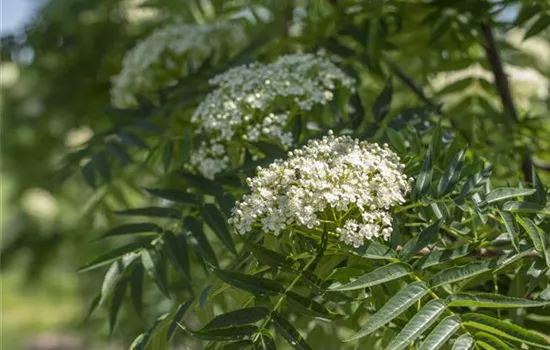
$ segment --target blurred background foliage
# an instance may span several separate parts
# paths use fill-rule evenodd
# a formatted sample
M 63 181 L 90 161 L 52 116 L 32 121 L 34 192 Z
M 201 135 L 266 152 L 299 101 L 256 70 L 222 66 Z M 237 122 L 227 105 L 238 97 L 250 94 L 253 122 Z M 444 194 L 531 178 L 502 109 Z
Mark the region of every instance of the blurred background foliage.
M 522 176 L 527 182 L 531 163 L 539 169 L 544 184 L 550 182 L 550 4 L 545 0 L 456 1 L 450 0 L 419 1 L 293 0 L 277 1 L 157 0 L 46 0 L 34 20 L 21 31 L 2 37 L 1 61 L 2 115 L 1 136 L 2 148 L 2 342 L 6 349 L 17 348 L 28 335 L 47 330 L 85 334 L 97 347 L 106 342 L 127 343 L 159 314 L 173 306 L 168 302 L 149 304 L 141 319 L 129 308 L 120 313 L 126 327 L 116 329 L 109 339 L 105 315 L 97 312 L 83 327 L 79 326 L 103 276 L 98 272 L 76 275 L 76 268 L 111 246 L 107 241 L 92 245 L 88 242 L 120 221 L 113 211 L 148 204 L 153 200 L 143 194 L 143 188 L 179 183 L 169 173 L 185 164 L 190 111 L 209 88 L 206 80 L 227 67 L 256 60 L 270 61 L 282 53 L 323 50 L 339 55 L 352 74 L 360 79 L 359 93 L 365 119 L 365 137 L 390 125 L 397 128 L 439 121 L 459 134 L 474 150 L 494 164 L 495 184 L 516 183 Z M 213 23 L 222 19 L 243 22 L 243 46 L 238 53 L 218 60 L 207 59 L 195 70 L 171 83 L 137 97 L 139 105 L 124 109 L 111 106 L 112 77 L 120 72 L 126 52 L 156 29 L 169 23 Z M 379 122 L 370 109 L 389 81 L 393 90 L 390 115 Z M 159 292 L 151 288 L 143 298 L 157 301 Z

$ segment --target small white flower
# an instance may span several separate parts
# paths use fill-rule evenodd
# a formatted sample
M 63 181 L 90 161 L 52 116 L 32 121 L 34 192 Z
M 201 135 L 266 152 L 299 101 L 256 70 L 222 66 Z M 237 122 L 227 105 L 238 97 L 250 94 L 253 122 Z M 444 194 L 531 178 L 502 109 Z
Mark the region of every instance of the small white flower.
M 227 149 L 246 142 L 256 142 L 260 141 L 277 142 L 287 150 L 293 143 L 292 134 L 287 130 L 294 113 L 310 111 L 314 106 L 326 104 L 332 100 L 336 91 L 340 89 L 352 91 L 355 81 L 349 77 L 328 58 L 311 54 L 293 54 L 279 57 L 275 62 L 268 64 L 255 63 L 234 68 L 211 79 L 211 84 L 217 86 L 198 107 L 192 117 L 192 122 L 197 125 L 197 132 L 203 134 L 210 144 L 225 144 Z M 194 157 L 195 161 L 191 160 L 191 168 L 200 169 L 200 157 Z M 205 176 L 211 178 L 217 174 L 200 172 Z M 212 147 L 203 143 L 204 148 Z
M 243 234 L 251 230 L 254 223 L 260 224 L 264 230 L 269 231 L 277 235 L 283 230 L 297 226 L 321 230 L 321 220 L 331 220 L 338 226 L 335 230 L 344 243 L 359 247 L 367 240 L 377 237 L 389 238 L 392 232 L 391 217 L 389 211 L 392 207 L 405 201 L 405 194 L 409 191 L 410 181 L 403 173 L 403 167 L 397 155 L 390 150 L 387 145 L 381 146 L 357 140 L 347 136 L 336 137 L 331 134 L 320 140 L 312 140 L 303 148 L 290 152 L 287 160 L 277 160 L 266 168 L 258 168 L 257 177 L 246 179 L 252 191 L 238 202 L 229 221 Z

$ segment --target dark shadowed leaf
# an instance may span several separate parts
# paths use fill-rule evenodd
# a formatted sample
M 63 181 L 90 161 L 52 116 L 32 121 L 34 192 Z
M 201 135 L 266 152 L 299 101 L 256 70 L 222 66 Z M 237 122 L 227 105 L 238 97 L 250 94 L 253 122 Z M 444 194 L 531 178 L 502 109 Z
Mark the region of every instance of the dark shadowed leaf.
M 142 309 L 143 299 L 142 297 L 143 293 L 143 288 L 144 272 L 143 265 L 138 263 L 134 267 L 131 274 L 129 284 L 130 282 L 130 289 L 132 304 L 137 313 L 140 317 L 142 313 Z
M 187 192 L 183 190 L 175 189 L 151 189 L 145 188 L 146 191 L 152 195 L 165 199 L 175 202 L 181 203 L 192 204 L 198 204 L 199 201 L 196 195 Z
M 284 288 L 283 285 L 276 281 L 262 277 L 249 275 L 238 272 L 218 269 L 214 270 L 214 272 L 221 280 L 235 287 L 249 292 L 255 295 L 266 296 L 275 296 L 284 292 Z
M 290 256 L 279 253 L 252 242 L 244 238 L 243 239 L 246 246 L 259 261 L 272 267 L 277 267 L 284 268 L 291 271 L 295 271 L 299 266 L 299 262 L 291 258 Z
M 166 268 L 164 259 L 155 247 L 141 251 L 141 260 L 144 268 L 147 273 L 150 277 L 157 285 L 163 294 L 169 297 L 169 294 L 167 286 Z
M 381 122 L 388 113 L 390 111 L 393 92 L 393 88 L 390 80 L 388 83 L 380 94 L 376 99 L 373 105 L 373 114 L 375 122 Z
M 177 209 L 169 207 L 145 207 L 141 208 L 136 208 L 119 211 L 115 211 L 116 214 L 126 216 L 140 216 L 151 217 L 166 218 L 177 219 L 181 218 L 181 212 Z
M 178 323 L 180 323 L 184 315 L 192 304 L 192 300 L 189 300 L 179 305 L 171 321 L 167 330 L 166 339 L 169 341 L 171 338 L 176 329 L 177 329 Z
M 202 209 L 202 215 L 205 221 L 229 251 L 236 255 L 237 253 L 235 249 L 234 243 L 228 228 L 226 222 L 227 221 L 221 212 L 220 212 L 215 204 L 205 204 Z
M 403 259 L 407 259 L 413 256 L 426 246 L 435 241 L 438 235 L 439 231 L 442 221 L 439 219 L 431 224 L 423 230 L 415 237 L 407 242 L 403 248 L 400 254 Z
M 213 319 L 201 329 L 203 331 L 211 329 L 220 328 L 227 328 L 233 326 L 252 324 L 267 317 L 270 313 L 268 309 L 264 307 L 250 307 L 225 313 L 217 316 Z
M 450 261 L 454 260 L 467 255 L 474 250 L 475 246 L 474 244 L 467 244 L 458 247 L 454 249 L 438 250 L 433 251 L 420 259 L 413 265 L 415 268 L 422 269 L 444 263 Z
M 116 322 L 119 311 L 125 296 L 126 288 L 128 280 L 124 279 L 119 281 L 113 293 L 109 310 L 109 334 L 112 335 Z
M 190 216 L 185 218 L 184 222 L 184 226 L 190 231 L 192 235 L 195 239 L 197 243 L 198 251 L 202 258 L 215 266 L 219 265 L 215 254 L 202 229 L 202 222 Z
M 294 349 L 299 350 L 312 350 L 311 346 L 307 343 L 305 339 L 287 319 L 283 315 L 276 311 L 272 311 L 271 319 L 276 328 L 278 332 Z
M 467 150 L 463 149 L 455 156 L 445 171 L 439 182 L 435 198 L 438 198 L 452 191 L 453 188 L 459 180 L 466 151 Z
M 423 165 L 421 170 L 416 179 L 415 186 L 415 194 L 416 198 L 420 198 L 424 196 L 429 191 L 432 179 L 433 167 L 433 149 L 431 145 L 430 145 L 425 156 Z
M 250 325 L 236 326 L 225 328 L 220 328 L 197 331 L 193 331 L 186 327 L 181 324 L 179 324 L 180 327 L 197 339 L 215 341 L 220 341 L 235 340 L 244 338 L 255 334 L 258 328 L 255 326 Z
M 162 228 L 154 223 L 131 223 L 127 224 L 121 225 L 112 229 L 105 234 L 99 237 L 98 239 L 102 239 L 104 238 L 122 235 L 137 234 L 152 234 L 156 235 L 162 232 Z
M 127 253 L 134 252 L 146 246 L 150 243 L 150 240 L 144 240 L 142 241 L 134 242 L 114 249 L 98 256 L 81 267 L 76 271 L 83 272 L 87 271 L 106 265 L 114 260 L 119 258 Z

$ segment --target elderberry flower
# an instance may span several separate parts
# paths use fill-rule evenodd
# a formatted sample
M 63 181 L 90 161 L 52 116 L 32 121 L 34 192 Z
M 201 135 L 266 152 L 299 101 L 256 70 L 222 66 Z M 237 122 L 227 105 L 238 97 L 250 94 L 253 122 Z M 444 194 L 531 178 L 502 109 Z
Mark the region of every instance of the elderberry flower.
M 254 226 L 259 226 L 265 231 L 278 235 L 284 230 L 301 229 L 322 231 L 321 222 L 331 222 L 340 240 L 356 247 L 375 237 L 389 238 L 392 232 L 390 209 L 394 206 L 405 202 L 405 196 L 409 190 L 410 180 L 403 172 L 404 165 L 400 161 L 397 155 L 389 149 L 387 145 L 381 146 L 344 136 L 335 137 L 330 131 L 329 135 L 320 140 L 312 140 L 303 148 L 290 152 L 287 160 L 277 160 L 266 168 L 258 168 L 257 177 L 246 179 L 252 193 L 246 195 L 237 203 L 229 220 L 241 234 L 251 231 Z
M 228 166 L 228 159 L 229 144 L 232 148 L 249 142 L 254 143 L 260 141 L 277 142 L 287 150 L 293 142 L 292 134 L 287 131 L 291 119 L 298 113 L 311 112 L 315 106 L 323 106 L 333 100 L 335 93 L 340 90 L 349 92 L 353 90 L 354 80 L 349 77 L 328 58 L 312 54 L 294 54 L 279 57 L 276 61 L 270 64 L 254 63 L 234 68 L 211 79 L 210 84 L 217 86 L 198 107 L 192 117 L 192 122 L 197 125 L 197 132 L 205 135 L 206 141 L 199 146 L 199 150 L 191 159 L 191 167 L 197 169 L 207 178 L 211 178 Z M 215 156 L 212 147 L 221 145 L 227 151 Z
M 175 83 L 178 79 L 197 71 L 207 59 L 218 61 L 223 57 L 234 55 L 240 49 L 244 47 L 248 41 L 242 26 L 232 22 L 222 21 L 210 24 L 172 24 L 156 30 L 149 36 L 140 42 L 125 55 L 122 64 L 122 69 L 118 75 L 112 78 L 111 98 L 114 105 L 121 108 L 130 107 L 136 105 L 136 95 L 151 93 L 158 89 Z

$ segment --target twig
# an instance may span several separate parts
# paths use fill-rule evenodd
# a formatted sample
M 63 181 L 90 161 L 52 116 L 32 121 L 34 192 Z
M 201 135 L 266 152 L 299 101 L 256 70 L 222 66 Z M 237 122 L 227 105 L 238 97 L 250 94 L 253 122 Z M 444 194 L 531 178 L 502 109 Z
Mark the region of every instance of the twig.
M 487 24 L 481 23 L 480 27 L 482 35 L 486 43 L 485 48 L 486 54 L 492 70 L 497 90 L 504 110 L 510 117 L 514 123 L 519 123 L 519 118 L 517 112 L 511 93 L 507 76 L 504 71 L 501 58 L 499 52 L 497 43 L 494 37 L 492 29 Z M 526 153 L 524 156 L 521 167 L 524 179 L 531 184 L 533 180 L 531 171 L 533 164 L 530 154 Z

